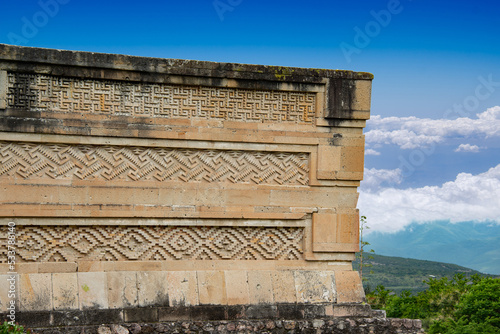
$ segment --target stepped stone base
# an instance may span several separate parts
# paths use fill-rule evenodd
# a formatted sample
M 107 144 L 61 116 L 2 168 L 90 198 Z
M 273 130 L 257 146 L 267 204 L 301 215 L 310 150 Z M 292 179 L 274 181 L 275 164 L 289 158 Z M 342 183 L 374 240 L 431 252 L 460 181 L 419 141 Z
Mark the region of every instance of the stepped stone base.
M 155 333 L 320 333 L 423 333 L 420 320 L 404 319 L 387 319 L 384 312 L 373 310 L 366 304 L 354 304 L 334 305 L 330 303 L 316 304 L 290 304 L 216 306 L 212 305 L 183 307 L 158 307 L 121 309 L 24 312 L 19 313 L 17 319 L 27 328 L 33 329 L 38 334 L 82 334 L 96 333 L 100 334 Z

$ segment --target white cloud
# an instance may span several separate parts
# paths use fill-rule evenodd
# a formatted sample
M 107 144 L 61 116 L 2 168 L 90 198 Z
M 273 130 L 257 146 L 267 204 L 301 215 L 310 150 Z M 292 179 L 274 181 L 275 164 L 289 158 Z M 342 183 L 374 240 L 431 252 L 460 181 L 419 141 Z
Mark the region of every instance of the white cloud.
M 370 192 L 374 191 L 380 187 L 380 185 L 385 184 L 387 185 L 400 184 L 402 180 L 402 173 L 401 169 L 387 170 L 389 169 L 377 169 L 374 168 L 370 169 L 364 169 L 364 177 L 361 183 L 361 190 Z
M 480 148 L 480 147 L 476 145 L 464 144 L 460 144 L 458 148 L 454 151 L 457 152 L 471 152 L 475 153 L 479 152 Z
M 451 120 L 445 119 L 420 119 L 416 117 L 383 117 L 375 115 L 368 122 L 368 127 L 371 129 L 365 133 L 367 145 L 380 144 L 394 144 L 399 146 L 403 149 L 412 149 L 429 145 L 441 142 L 450 137 L 469 137 L 478 136 L 486 138 L 495 137 L 500 137 L 500 106 L 495 106 L 481 113 L 477 114 L 477 118 L 470 118 L 464 117 Z
M 365 151 L 365 155 L 372 155 L 377 156 L 381 154 L 381 153 L 373 149 L 366 149 Z
M 360 188 L 359 208 L 361 214 L 367 216 L 369 225 L 373 231 L 392 232 L 400 230 L 412 222 L 427 222 L 437 220 L 448 220 L 452 222 L 467 221 L 495 221 L 500 222 L 500 164 L 486 172 L 476 175 L 465 173 L 459 173 L 454 181 L 447 182 L 440 186 L 428 186 L 420 188 L 399 189 L 391 188 L 384 188 L 374 192 L 366 191 Z

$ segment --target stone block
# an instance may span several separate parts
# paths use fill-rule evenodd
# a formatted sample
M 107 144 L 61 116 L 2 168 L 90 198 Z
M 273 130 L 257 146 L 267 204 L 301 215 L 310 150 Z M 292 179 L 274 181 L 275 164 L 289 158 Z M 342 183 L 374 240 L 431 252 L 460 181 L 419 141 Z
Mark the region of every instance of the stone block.
M 341 172 L 348 172 L 355 173 L 353 172 L 363 173 L 364 165 L 364 146 L 345 147 L 345 146 L 341 148 L 340 161 Z
M 225 205 L 230 206 L 252 205 L 253 206 L 265 205 L 269 204 L 270 192 L 269 190 L 254 189 L 244 190 L 240 190 L 226 189 L 225 194 L 226 198 Z
M 323 252 L 327 248 L 329 244 L 333 244 L 337 243 L 337 227 L 338 227 L 336 214 L 325 214 L 313 213 L 312 218 L 313 247 L 313 251 L 318 251 Z
M 118 271 L 114 272 L 108 272 L 107 275 L 108 297 L 109 308 L 117 308 L 138 307 L 137 275 L 135 271 L 128 272 L 124 271 Z
M 358 213 L 353 214 L 313 214 L 313 252 L 355 252 L 359 250 L 359 222 Z
M 225 287 L 227 294 L 227 305 L 244 305 L 249 304 L 250 301 L 247 271 L 241 270 L 229 270 L 224 272 L 225 276 L 225 281 L 226 285 Z
M 201 204 L 196 202 L 196 190 L 188 189 L 183 189 L 180 184 L 176 187 L 174 186 L 171 188 L 166 188 L 168 189 L 163 188 L 159 189 L 159 202 L 163 205 L 190 205 Z
M 123 310 L 124 320 L 127 322 L 135 322 L 144 323 L 149 322 L 166 321 L 159 318 L 159 311 L 157 307 L 149 307 L 145 308 L 139 307 L 141 308 L 131 308 Z
M 370 111 L 371 107 L 371 92 L 372 80 L 356 80 L 355 83 L 356 88 L 354 93 L 352 109 L 358 111 Z
M 191 318 L 191 312 L 192 314 L 190 307 L 181 306 L 177 306 L 175 307 L 163 307 L 158 309 L 158 318 L 160 322 L 175 321 L 186 320 L 190 320 Z
M 271 271 L 248 271 L 248 286 L 249 290 L 250 304 L 259 304 L 274 303 L 273 289 Z
M 337 241 L 341 243 L 348 244 L 358 244 L 359 238 L 359 215 L 357 212 L 354 214 L 339 214 L 339 227 Z
M 227 305 L 227 298 L 225 276 L 223 271 L 198 271 L 197 274 L 198 284 L 199 298 L 199 302 L 202 306 L 204 304 L 219 305 Z
M 341 147 L 337 146 L 318 145 L 318 151 L 317 158 L 318 156 L 317 173 L 317 179 L 330 179 L 332 180 L 336 178 L 337 173 L 340 169 Z
M 304 307 L 304 318 L 307 319 L 314 319 L 321 318 L 326 316 L 326 305 L 324 304 L 305 304 Z
M 86 324 L 93 325 L 97 325 L 107 323 L 122 323 L 124 320 L 123 310 L 119 309 L 89 309 L 82 311 L 84 312 L 84 316 L 86 320 Z
M 63 310 L 51 312 L 52 316 L 52 326 L 72 326 L 85 325 L 87 322 L 85 311 L 79 310 Z
M 5 71 L 0 71 L 0 109 L 5 109 L 7 104 L 7 89 L 8 91 L 7 84 L 8 84 L 7 79 L 7 72 Z
M 273 289 L 273 294 L 274 302 L 279 303 L 297 303 L 297 297 L 295 283 L 295 279 L 293 271 L 281 270 L 271 272 L 271 277 Z
M 336 301 L 336 291 L 334 273 L 333 271 L 312 271 L 298 270 L 294 271 L 296 292 L 297 294 L 297 301 L 300 303 L 324 303 L 326 302 L 331 303 Z
M 263 304 L 259 304 L 257 305 L 251 305 L 247 306 L 245 310 L 245 314 L 248 319 L 274 319 L 278 317 L 278 309 L 276 305 Z
M 282 304 L 278 304 L 277 306 L 278 316 L 280 319 L 304 319 L 305 313 L 305 308 L 304 304 L 286 303 Z
M 231 320 L 238 319 L 244 319 L 247 317 L 246 314 L 246 306 L 244 305 L 228 305 L 227 308 L 227 319 Z
M 226 320 L 226 306 L 216 305 L 197 305 L 199 306 L 194 306 L 190 308 L 190 318 L 192 321 L 215 320 Z
M 168 294 L 169 306 L 186 306 L 197 305 L 199 304 L 198 295 L 198 286 L 197 279 L 195 271 L 172 271 L 168 272 L 167 271 L 166 280 Z
M 79 308 L 79 302 L 78 297 L 79 293 L 78 280 L 77 273 L 52 273 L 52 280 L 53 302 L 54 310 L 70 310 Z
M 361 280 L 357 271 L 335 271 L 335 281 L 337 289 L 337 303 L 361 303 L 366 301 L 364 291 Z
M 82 309 L 105 309 L 109 307 L 108 300 L 107 275 L 105 272 L 79 272 L 78 274 L 79 308 Z
M 50 262 L 48 263 L 40 263 L 38 267 L 38 272 L 41 273 L 72 273 L 76 272 L 77 268 L 77 264 L 74 262 L 61 262 L 63 263 L 55 262 Z
M 23 325 L 24 328 L 32 328 L 36 326 L 39 327 L 48 327 L 52 325 L 52 317 L 50 311 L 32 311 L 28 312 L 16 312 L 16 322 Z
M 0 274 L 5 274 L 9 272 L 10 270 L 10 265 L 6 264 L 8 263 L 3 263 L 1 264 L 0 265 Z
M 143 307 L 148 306 L 168 306 L 169 304 L 168 296 L 167 277 L 167 273 L 163 271 L 150 271 L 146 272 L 138 272 L 137 275 L 138 297 L 138 302 L 139 306 Z
M 368 304 L 341 304 L 337 305 L 333 305 L 333 317 L 359 317 L 363 318 L 368 317 L 372 317 L 375 315 Z
M 52 296 L 52 285 L 51 274 L 19 274 L 19 281 L 20 311 L 40 311 L 51 310 L 53 309 Z

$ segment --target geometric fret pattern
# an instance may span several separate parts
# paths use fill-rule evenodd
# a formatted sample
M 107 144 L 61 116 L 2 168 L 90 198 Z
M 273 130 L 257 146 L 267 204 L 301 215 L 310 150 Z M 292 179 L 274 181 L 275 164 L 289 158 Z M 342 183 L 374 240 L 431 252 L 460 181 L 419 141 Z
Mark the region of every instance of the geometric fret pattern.
M 296 227 L 189 227 L 167 226 L 38 226 L 16 226 L 16 262 L 55 262 L 100 261 L 199 260 L 297 260 L 302 259 L 304 229 Z M 0 235 L 0 262 L 4 264 L 7 260 L 7 232 Z
M 314 125 L 315 115 L 316 93 L 304 92 L 252 90 L 247 89 L 144 83 L 120 81 L 71 78 L 37 74 L 8 73 L 7 107 L 36 111 L 87 114 L 122 115 L 138 117 L 193 118 L 227 120 L 250 122 L 294 123 Z
M 252 151 L 183 149 L 169 148 L 98 145 L 78 145 L 17 142 L 0 142 L 0 177 L 21 177 L 25 179 L 35 179 L 39 178 L 91 180 L 101 179 L 105 181 L 117 180 L 134 181 L 150 181 L 161 182 L 170 180 L 188 182 L 220 182 L 285 185 L 308 185 L 309 157 L 307 153 L 266 152 Z

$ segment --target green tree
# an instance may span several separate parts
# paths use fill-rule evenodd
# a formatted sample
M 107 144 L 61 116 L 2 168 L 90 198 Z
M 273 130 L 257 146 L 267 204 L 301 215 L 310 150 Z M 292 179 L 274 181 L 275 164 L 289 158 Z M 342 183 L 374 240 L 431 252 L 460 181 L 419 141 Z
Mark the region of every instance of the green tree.
M 458 304 L 449 317 L 444 319 L 435 321 L 430 327 L 429 333 L 433 334 L 442 333 L 448 333 L 452 334 L 459 333 L 500 333 L 500 279 L 484 278 L 479 281 L 476 277 L 476 281 L 469 284 L 470 288 L 461 296 Z
M 500 333 L 500 279 L 495 279 L 474 275 L 468 278 L 461 274 L 457 274 L 451 280 L 445 277 L 438 279 L 432 278 L 424 282 L 428 285 L 428 289 L 413 296 L 409 291 L 404 291 L 398 296 L 379 285 L 374 292 L 366 296 L 372 307 L 386 310 L 388 317 L 405 318 L 417 318 L 422 319 L 423 324 L 430 334 Z

